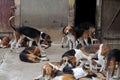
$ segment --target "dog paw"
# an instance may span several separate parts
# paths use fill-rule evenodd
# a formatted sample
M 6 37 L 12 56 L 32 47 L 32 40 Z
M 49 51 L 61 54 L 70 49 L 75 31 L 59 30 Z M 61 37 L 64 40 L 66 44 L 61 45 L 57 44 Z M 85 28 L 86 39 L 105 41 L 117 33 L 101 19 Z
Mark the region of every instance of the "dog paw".
M 40 52 L 45 53 L 47 52 L 43 50 Z
M 33 79 L 36 80 L 44 80 L 42 78 L 44 77 L 41 75 L 38 76 Z
M 42 58 L 41 57 L 41 61 L 48 61 L 50 60 L 46 57 Z

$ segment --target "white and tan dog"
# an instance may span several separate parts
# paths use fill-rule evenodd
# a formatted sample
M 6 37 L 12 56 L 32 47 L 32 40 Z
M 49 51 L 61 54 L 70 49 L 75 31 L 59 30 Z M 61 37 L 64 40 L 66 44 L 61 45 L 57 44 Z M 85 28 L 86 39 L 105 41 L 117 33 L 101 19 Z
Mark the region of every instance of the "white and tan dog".
M 69 65 L 67 57 L 66 60 L 65 58 L 66 62 L 49 62 L 43 65 L 42 70 L 42 75 L 39 76 L 34 79 L 36 80 L 40 80 L 40 78 L 44 78 L 46 80 L 50 80 L 57 76 L 64 74 L 62 72 L 64 67 Z
M 62 42 L 62 47 L 64 47 L 63 43 L 66 37 L 67 39 L 66 43 L 67 41 L 66 45 L 67 43 L 69 47 L 69 49 L 76 48 L 76 47 L 79 43 L 81 46 L 85 46 L 86 45 L 87 46 L 91 44 L 95 44 L 93 43 L 97 41 L 98 40 L 93 38 L 95 37 L 92 37 L 96 34 L 94 34 L 95 32 L 95 28 L 92 26 L 91 26 L 88 24 L 89 25 L 87 29 L 80 28 L 76 27 L 73 27 L 69 25 L 63 28 L 62 35 L 62 39 L 61 44 Z
M 10 43 L 11 39 L 9 36 L 4 36 L 0 38 L 0 47 L 2 48 L 6 48 L 10 47 Z
M 94 44 L 94 45 L 83 47 L 82 47 L 79 49 L 72 49 L 66 52 L 62 55 L 62 59 L 63 58 L 67 56 L 73 56 L 76 58 L 72 60 L 76 60 L 74 61 L 74 65 L 75 63 L 76 65 L 77 66 L 81 59 L 85 59 L 89 62 L 87 63 L 90 63 L 90 67 L 92 70 L 92 60 L 93 62 L 92 58 L 98 58 L 98 60 L 93 60 L 97 63 L 95 64 L 98 64 L 102 66 L 100 70 L 101 72 L 105 66 L 104 61 L 104 59 L 109 52 L 110 50 L 109 46 L 106 44 Z M 82 62 L 81 67 L 83 64 Z

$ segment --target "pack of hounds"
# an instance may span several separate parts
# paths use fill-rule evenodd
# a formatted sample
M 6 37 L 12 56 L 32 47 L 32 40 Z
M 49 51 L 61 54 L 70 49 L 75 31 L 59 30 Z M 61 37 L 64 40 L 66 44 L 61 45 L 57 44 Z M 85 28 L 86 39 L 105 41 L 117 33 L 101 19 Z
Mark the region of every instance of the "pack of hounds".
M 43 65 L 42 70 L 42 74 L 35 78 L 34 80 L 114 80 L 115 77 L 118 80 L 120 79 L 119 72 L 120 74 L 120 49 L 111 49 L 109 45 L 105 43 L 99 43 L 99 41 L 95 36 L 95 28 L 93 24 L 86 22 L 84 23 L 82 23 L 77 26 L 71 26 L 69 25 L 64 27 L 61 34 L 62 34 L 61 48 L 62 47 L 63 48 L 67 47 L 68 49 L 67 51 L 63 53 L 59 62 L 50 62 L 50 61 Z M 13 16 L 9 18 L 9 22 L 11 27 L 13 30 L 14 39 L 8 36 L 4 36 L 0 37 L 0 47 L 3 48 L 10 48 L 11 51 L 13 51 L 19 48 L 20 47 L 25 47 L 23 51 L 21 51 L 19 57 L 21 61 L 35 63 L 40 62 L 44 56 L 40 55 L 42 54 L 40 53 L 45 51 L 42 48 L 48 49 L 47 48 L 51 47 L 51 43 L 52 43 L 50 35 L 44 32 L 38 30 L 34 28 L 27 26 L 21 26 L 17 27 L 14 25 L 12 23 L 14 16 Z M 44 60 L 48 60 L 50 59 L 46 59 Z

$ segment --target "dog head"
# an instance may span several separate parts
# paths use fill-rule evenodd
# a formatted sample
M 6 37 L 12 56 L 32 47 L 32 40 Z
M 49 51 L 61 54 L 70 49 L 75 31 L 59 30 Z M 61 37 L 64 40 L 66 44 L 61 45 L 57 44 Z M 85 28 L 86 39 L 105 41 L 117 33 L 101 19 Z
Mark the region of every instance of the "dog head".
M 56 74 L 57 76 L 56 71 L 57 71 L 56 67 L 59 68 L 60 68 L 60 67 L 59 63 L 55 62 L 49 62 L 43 65 L 43 76 L 47 76 L 46 75 L 50 78 L 46 79 L 49 80 L 51 78 L 55 77 Z
M 50 47 L 51 47 L 52 40 L 51 39 L 50 35 L 46 34 L 47 33 L 42 33 L 41 35 L 42 39 L 40 40 L 40 44 L 43 45 L 41 46 L 46 48 L 46 49 Z
M 69 63 L 68 66 L 73 67 L 77 66 L 76 65 L 76 60 L 75 56 L 65 56 L 61 59 L 60 64 L 60 65 L 65 64 L 63 63 L 68 62 Z
M 91 26 L 90 26 L 88 30 L 89 32 L 89 36 L 93 38 L 95 38 L 95 27 Z
M 74 34 L 74 31 L 72 26 L 69 25 L 65 27 L 63 31 L 64 34 L 66 35 L 70 34 L 68 33 Z
M 9 38 L 11 37 L 6 36 L 2 38 L 1 43 L 2 47 L 5 47 L 3 48 L 8 47 L 9 47 L 9 43 L 11 39 Z

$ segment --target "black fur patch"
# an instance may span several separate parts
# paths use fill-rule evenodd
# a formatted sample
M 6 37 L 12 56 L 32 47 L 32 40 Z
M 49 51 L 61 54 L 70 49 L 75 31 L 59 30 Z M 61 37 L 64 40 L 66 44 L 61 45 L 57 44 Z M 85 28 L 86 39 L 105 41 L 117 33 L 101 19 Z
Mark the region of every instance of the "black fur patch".
M 22 34 L 31 38 L 35 38 L 40 36 L 40 31 L 38 31 L 38 30 L 31 27 L 25 26 L 21 27 L 16 28 L 16 30 L 19 34 L 23 35 Z
M 76 52 L 74 51 L 76 50 L 72 49 L 68 51 L 63 54 L 62 57 L 69 56 L 74 56 Z

